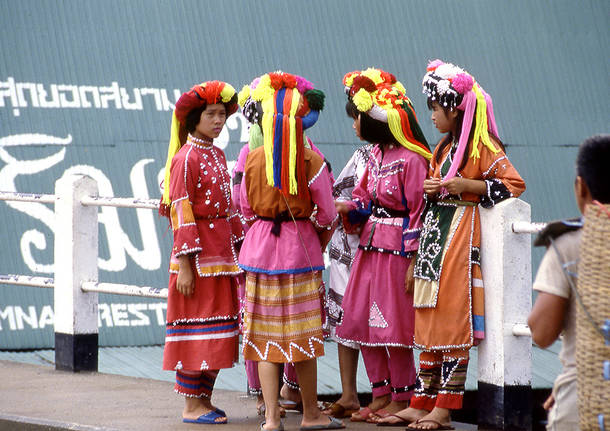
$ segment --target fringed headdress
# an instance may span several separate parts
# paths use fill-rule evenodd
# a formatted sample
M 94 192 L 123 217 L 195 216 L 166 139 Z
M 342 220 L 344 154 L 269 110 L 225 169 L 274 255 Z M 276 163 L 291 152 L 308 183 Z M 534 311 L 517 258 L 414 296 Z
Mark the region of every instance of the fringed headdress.
M 227 117 L 236 112 L 238 108 L 236 91 L 230 84 L 219 81 L 209 81 L 194 86 L 187 92 L 182 94 L 176 103 L 172 118 L 169 147 L 165 168 L 165 175 L 163 185 L 163 195 L 160 203 L 159 214 L 166 216 L 169 214 L 169 209 L 171 202 L 169 197 L 170 171 L 172 159 L 185 142 L 187 137 L 187 133 L 184 127 L 185 121 L 189 113 L 194 109 L 207 105 L 221 103 L 225 104 Z
M 304 162 L 304 131 L 315 124 L 324 105 L 324 93 L 315 89 L 312 84 L 303 77 L 279 71 L 266 74 L 256 79 L 248 86 L 244 86 L 240 92 L 238 100 L 247 119 L 254 124 L 260 124 L 265 155 L 267 184 L 280 189 L 283 193 L 306 197 L 308 193 Z M 251 140 L 253 131 L 251 126 Z
M 363 71 L 354 71 L 346 74 L 343 79 L 346 93 L 359 111 L 368 115 L 372 118 L 388 124 L 390 130 L 396 141 L 406 148 L 425 157 L 428 161 L 432 156 L 426 140 L 419 126 L 416 115 L 410 100 L 406 95 L 406 91 L 403 85 L 392 74 L 379 69 L 369 68 Z
M 455 176 L 464 156 L 471 130 L 473 121 L 475 125 L 472 148 L 470 156 L 475 159 L 480 157 L 479 142 L 495 153 L 500 151 L 490 139 L 489 130 L 497 137 L 498 133 L 493 110 L 492 99 L 474 79 L 470 74 L 457 66 L 437 59 L 428 64 L 427 71 L 422 81 L 423 91 L 430 100 L 438 102 L 443 108 L 456 109 L 464 111 L 463 120 L 457 148 L 451 167 L 444 179 L 449 179 Z

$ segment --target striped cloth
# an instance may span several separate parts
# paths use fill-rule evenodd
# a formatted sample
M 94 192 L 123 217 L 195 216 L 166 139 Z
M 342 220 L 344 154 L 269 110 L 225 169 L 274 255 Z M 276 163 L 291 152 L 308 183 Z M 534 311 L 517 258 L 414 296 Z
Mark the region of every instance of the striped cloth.
M 324 355 L 322 328 L 322 309 L 320 288 L 323 288 L 321 271 L 312 273 L 269 275 L 261 273 L 248 272 L 246 279 L 246 305 L 244 317 L 243 352 L 245 360 L 264 361 L 279 363 L 298 362 Z

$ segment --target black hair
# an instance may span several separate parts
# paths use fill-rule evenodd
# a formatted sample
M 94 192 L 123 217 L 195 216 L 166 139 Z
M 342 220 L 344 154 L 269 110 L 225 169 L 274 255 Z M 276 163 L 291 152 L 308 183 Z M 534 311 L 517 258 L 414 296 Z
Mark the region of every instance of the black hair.
M 350 100 L 348 100 L 345 105 L 345 109 L 347 116 L 355 120 L 356 119 L 358 118 L 360 112 L 358 110 L 354 103 Z
M 349 100 L 346 104 L 346 112 L 348 116 L 354 119 L 358 118 L 360 115 L 360 135 L 367 142 L 381 145 L 390 144 L 399 144 L 398 142 L 391 132 L 388 124 L 378 120 L 374 119 L 367 114 L 358 110 L 353 101 Z
M 184 127 L 188 133 L 192 133 L 196 128 L 200 121 L 202 112 L 206 109 L 207 105 L 205 104 L 193 109 L 186 115 Z
M 188 133 L 192 133 L 196 128 L 200 121 L 202 112 L 207 108 L 207 104 L 204 104 L 201 106 L 193 109 L 186 115 L 184 127 Z M 228 118 L 230 109 L 231 106 L 236 104 L 238 99 L 237 94 L 234 94 L 230 101 L 225 103 L 221 102 L 225 107 L 225 110 Z
M 452 132 L 448 133 L 441 141 L 439 144 L 440 147 L 436 153 L 435 159 L 436 163 L 440 162 L 442 152 L 446 146 L 451 144 L 454 139 L 459 140 L 461 134 L 464 117 L 464 111 L 458 109 L 458 114 L 456 118 L 456 136 L 454 137 Z M 474 135 L 474 131 L 476 127 L 476 118 L 473 118 L 472 124 L 463 158 L 459 167 L 458 171 L 464 168 L 468 160 L 469 155 L 471 151 L 472 140 Z M 490 130 L 488 130 L 491 140 L 498 144 L 503 151 L 505 151 L 505 144 Z M 427 98 L 427 105 L 429 110 L 433 110 L 433 103 L 438 101 Z M 446 115 L 450 111 L 450 107 L 445 107 L 439 104 Z M 476 104 L 475 106 L 475 113 L 476 111 Z
M 589 190 L 593 199 L 605 204 L 610 203 L 610 185 L 607 172 L 610 165 L 610 134 L 600 134 L 588 138 L 580 145 L 576 161 L 576 167 L 577 175 L 583 179 Z

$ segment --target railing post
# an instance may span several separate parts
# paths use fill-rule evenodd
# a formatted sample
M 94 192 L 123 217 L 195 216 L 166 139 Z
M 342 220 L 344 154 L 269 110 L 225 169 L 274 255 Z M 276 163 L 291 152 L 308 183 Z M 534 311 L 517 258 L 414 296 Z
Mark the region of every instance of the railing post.
M 94 206 L 84 207 L 79 200 L 85 196 L 97 195 L 98 191 L 96 181 L 88 176 L 65 175 L 56 182 L 55 223 L 54 269 L 55 273 L 54 305 L 55 323 L 55 365 L 57 370 L 86 371 L 98 371 L 98 293 L 86 293 L 81 290 L 81 282 L 86 281 L 98 281 L 98 208 Z
M 531 236 L 527 234 L 516 234 L 512 232 L 512 221 L 530 221 L 531 216 L 530 205 L 518 199 L 509 199 L 500 203 L 491 209 L 481 209 L 482 242 L 481 247 L 481 262 L 485 291 L 485 339 L 478 348 L 478 428 L 507 430 L 531 430 L 532 399 L 531 380 L 532 346 L 530 337 L 513 335 L 513 325 L 524 324 L 531 309 Z

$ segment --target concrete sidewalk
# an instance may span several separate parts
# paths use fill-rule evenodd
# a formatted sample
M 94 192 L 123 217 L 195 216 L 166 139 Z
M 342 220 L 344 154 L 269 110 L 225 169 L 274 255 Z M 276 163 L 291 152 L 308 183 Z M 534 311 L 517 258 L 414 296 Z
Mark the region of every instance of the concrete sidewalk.
M 57 371 L 52 367 L 32 365 L 9 361 L 0 361 L 0 430 L 80 430 L 84 431 L 101 430 L 126 430 L 143 431 L 216 429 L 220 431 L 258 430 L 262 418 L 256 415 L 255 398 L 247 396 L 243 393 L 215 389 L 213 397 L 214 404 L 226 411 L 230 422 L 224 426 L 185 424 L 181 422 L 181 413 L 184 403 L 183 398 L 175 394 L 171 383 L 155 380 L 89 372 L 76 373 Z M 289 412 L 284 422 L 286 430 L 298 430 L 301 418 L 297 412 Z M 371 424 L 346 422 L 347 430 L 374 430 L 378 428 Z M 458 429 L 469 430 L 477 429 L 472 425 L 454 424 Z

